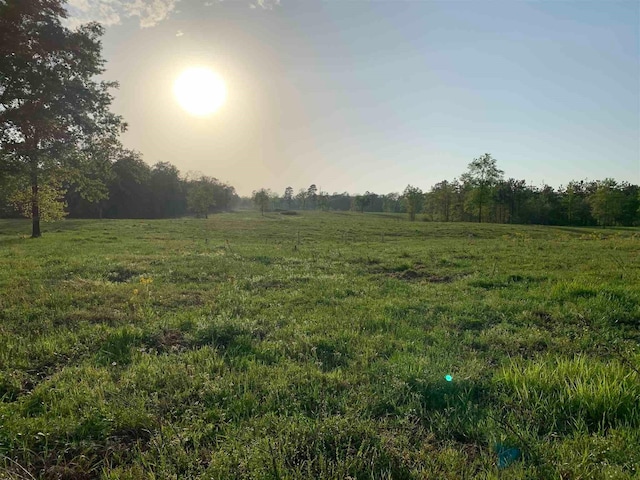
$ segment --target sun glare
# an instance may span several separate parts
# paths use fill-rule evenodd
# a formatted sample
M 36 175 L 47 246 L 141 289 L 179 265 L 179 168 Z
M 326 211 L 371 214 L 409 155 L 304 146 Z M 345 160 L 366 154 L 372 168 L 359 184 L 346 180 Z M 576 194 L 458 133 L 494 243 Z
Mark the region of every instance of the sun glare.
M 174 83 L 174 94 L 178 102 L 182 108 L 191 114 L 197 116 L 206 116 L 215 112 L 224 104 L 227 94 L 226 86 L 222 78 L 211 70 L 203 67 L 195 67 L 183 71 Z

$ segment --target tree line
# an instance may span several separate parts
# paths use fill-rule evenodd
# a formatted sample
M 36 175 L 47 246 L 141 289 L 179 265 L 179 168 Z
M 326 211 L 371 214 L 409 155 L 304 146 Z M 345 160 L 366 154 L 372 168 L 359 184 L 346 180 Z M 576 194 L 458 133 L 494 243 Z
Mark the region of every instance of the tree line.
M 347 192 L 330 194 L 319 190 L 315 184 L 294 194 L 293 187 L 287 187 L 282 196 L 264 188 L 253 192 L 252 197 L 242 199 L 240 204 L 246 206 L 251 202 L 263 212 L 269 210 L 313 209 L 344 211 L 405 213 L 412 222 L 420 217 L 428 221 L 452 222 L 456 221 L 579 226 L 627 226 L 640 225 L 640 186 L 625 182 L 617 182 L 613 179 L 572 181 L 556 189 L 548 185 L 534 186 L 525 181 L 512 178 L 505 179 L 503 171 L 498 168 L 496 160 L 487 152 L 470 163 L 466 172 L 452 180 L 443 180 L 425 191 L 416 186 L 408 185 L 402 193 L 377 194 L 368 191 L 363 194 L 352 195 Z
M 120 149 L 115 158 L 92 158 L 91 167 L 78 174 L 63 168 L 58 172 L 59 180 L 49 177 L 39 183 L 39 216 L 44 221 L 58 220 L 67 216 L 71 218 L 168 218 L 184 216 L 190 214 L 206 218 L 209 214 L 233 209 L 239 199 L 234 187 L 215 178 L 196 173 L 182 176 L 177 168 L 169 162 L 159 162 L 152 166 L 145 163 L 139 153 Z M 0 217 L 31 217 L 33 196 L 28 178 L 22 175 L 5 173 L 0 181 Z M 114 151 L 104 151 L 96 156 L 111 157 Z
M 206 218 L 211 213 L 231 210 L 238 199 L 234 187 L 215 178 L 193 173 L 183 177 L 175 166 L 168 162 L 160 162 L 150 167 L 137 153 L 128 152 L 110 165 L 107 178 L 103 179 L 106 188 L 104 197 L 96 201 L 91 201 L 83 197 L 76 185 L 68 184 L 64 199 L 70 217 L 93 218 L 169 218 L 192 214 Z

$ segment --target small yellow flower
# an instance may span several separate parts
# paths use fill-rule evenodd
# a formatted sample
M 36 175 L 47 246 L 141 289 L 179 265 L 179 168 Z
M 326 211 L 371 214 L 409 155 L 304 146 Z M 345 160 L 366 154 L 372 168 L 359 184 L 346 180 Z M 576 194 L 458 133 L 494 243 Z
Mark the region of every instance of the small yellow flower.
M 133 290 L 133 295 L 138 295 L 139 291 L 137 288 Z
M 150 284 L 153 283 L 153 279 L 150 277 L 141 277 L 140 279 L 140 283 L 144 285 Z

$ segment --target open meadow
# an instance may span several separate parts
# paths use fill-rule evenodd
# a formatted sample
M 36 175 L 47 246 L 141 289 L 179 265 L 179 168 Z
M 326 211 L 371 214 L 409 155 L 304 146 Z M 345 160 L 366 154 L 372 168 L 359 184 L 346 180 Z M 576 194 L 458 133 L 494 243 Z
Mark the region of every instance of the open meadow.
M 0 478 L 26 479 L 250 479 L 428 479 L 495 478 L 631 479 L 640 476 L 640 229 L 596 229 L 485 224 L 408 222 L 404 215 L 304 212 L 293 215 L 238 212 L 201 219 L 147 220 L 70 220 L 44 225 L 42 239 L 28 239 L 29 221 L 0 220 Z

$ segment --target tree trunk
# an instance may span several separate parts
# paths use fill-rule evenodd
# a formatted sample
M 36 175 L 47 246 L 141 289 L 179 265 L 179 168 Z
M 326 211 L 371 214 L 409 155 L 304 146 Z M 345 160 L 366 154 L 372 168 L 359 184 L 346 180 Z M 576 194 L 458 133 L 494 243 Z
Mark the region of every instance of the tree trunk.
M 450 199 L 447 197 L 445 200 L 445 221 L 448 222 L 449 222 L 450 210 Z
M 34 168 L 31 175 L 32 201 L 32 238 L 36 238 L 41 237 L 40 222 L 39 202 L 38 195 L 38 183 L 37 170 Z
M 515 196 L 512 196 L 510 200 L 510 206 L 509 219 L 509 223 L 513 223 L 513 219 L 515 211 Z

